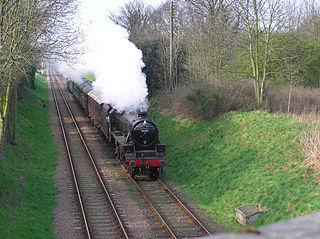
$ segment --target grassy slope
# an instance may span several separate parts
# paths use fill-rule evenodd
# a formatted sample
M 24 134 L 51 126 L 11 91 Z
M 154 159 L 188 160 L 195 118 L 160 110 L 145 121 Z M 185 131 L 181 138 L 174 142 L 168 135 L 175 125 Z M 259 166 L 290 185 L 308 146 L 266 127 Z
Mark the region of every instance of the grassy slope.
M 46 83 L 37 78 L 36 83 L 36 90 L 32 90 L 19 102 L 18 127 L 19 144 L 16 146 L 6 146 L 0 170 L 0 238 L 54 238 L 52 227 L 53 216 L 50 214 L 55 205 L 54 197 L 57 192 L 55 188 L 52 176 L 56 166 L 55 157 L 57 150 L 50 129 L 47 115 L 48 111 L 48 107 L 43 107 L 44 104 L 48 104 L 48 92 Z
M 165 170 L 172 180 L 188 192 L 200 206 L 208 210 L 214 219 L 228 230 L 236 230 L 240 227 L 234 218 L 234 209 L 247 203 L 260 203 L 271 210 L 252 225 L 259 226 L 281 220 L 311 212 L 320 208 L 319 194 L 320 190 L 319 180 L 315 178 L 312 170 L 300 167 L 303 157 L 299 150 L 301 137 L 304 127 L 296 117 L 279 114 L 272 114 L 256 111 L 258 112 L 234 112 L 228 113 L 213 121 L 191 122 L 180 116 L 174 118 L 158 114 L 153 112 L 150 116 L 158 124 L 161 138 L 168 146 L 167 150 L 168 164 Z
M 83 76 L 84 77 L 90 81 L 93 82 L 95 81 L 95 76 L 92 74 L 88 74 Z

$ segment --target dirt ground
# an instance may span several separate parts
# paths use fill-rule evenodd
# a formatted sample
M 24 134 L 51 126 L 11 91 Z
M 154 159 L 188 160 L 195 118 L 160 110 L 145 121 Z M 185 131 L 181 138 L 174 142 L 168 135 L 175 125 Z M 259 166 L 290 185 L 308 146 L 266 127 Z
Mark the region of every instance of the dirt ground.
M 51 129 L 53 133 L 55 142 L 58 146 L 59 150 L 59 153 L 57 157 L 57 165 L 56 170 L 54 175 L 55 185 L 57 189 L 60 193 L 56 197 L 56 207 L 52 213 L 54 216 L 54 231 L 56 235 L 56 238 L 67 239 L 82 238 L 80 215 L 78 209 L 77 202 L 74 201 L 74 195 L 73 184 L 70 175 L 69 167 L 67 163 L 67 154 L 65 148 L 58 117 L 51 91 L 50 84 L 49 86 L 49 120 Z

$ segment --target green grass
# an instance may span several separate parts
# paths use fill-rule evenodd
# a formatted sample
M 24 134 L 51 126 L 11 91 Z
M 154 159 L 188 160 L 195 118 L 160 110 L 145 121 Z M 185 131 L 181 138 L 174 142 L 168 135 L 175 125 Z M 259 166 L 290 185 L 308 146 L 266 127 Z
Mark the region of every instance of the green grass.
M 83 77 L 87 79 L 92 82 L 96 81 L 95 80 L 95 75 L 91 73 L 84 75 Z
M 168 164 L 165 169 L 170 178 L 192 196 L 196 203 L 207 210 L 216 221 L 228 230 L 232 231 L 241 228 L 234 218 L 234 209 L 248 203 L 260 203 L 271 210 L 252 224 L 256 227 L 308 213 L 320 208 L 319 194 L 320 190 L 319 180 L 311 168 L 304 168 L 300 166 L 304 158 L 301 152 L 301 139 L 306 126 L 299 122 L 299 118 L 282 114 L 272 114 L 259 111 L 255 112 L 230 112 L 213 121 L 192 122 L 181 116 L 171 117 L 152 112 L 149 116 L 158 124 L 161 140 L 167 144 L 167 152 Z
M 53 217 L 51 213 L 55 206 L 55 196 L 57 192 L 54 186 L 53 175 L 56 165 L 55 157 L 57 153 L 57 148 L 54 143 L 47 116 L 48 110 L 48 91 L 46 82 L 37 76 L 36 81 L 36 90 L 30 90 L 18 104 L 18 145 L 9 145 L 5 146 L 0 171 L 0 238 L 54 238 L 53 227 L 52 223 Z

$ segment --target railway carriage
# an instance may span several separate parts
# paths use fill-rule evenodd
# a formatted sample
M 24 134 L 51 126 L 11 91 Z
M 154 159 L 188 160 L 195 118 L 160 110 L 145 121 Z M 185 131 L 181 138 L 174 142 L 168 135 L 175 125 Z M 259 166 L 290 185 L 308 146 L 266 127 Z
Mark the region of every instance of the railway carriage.
M 80 103 L 85 111 L 86 115 L 88 115 L 89 114 L 88 109 L 88 94 L 93 88 L 91 83 L 89 84 L 84 86 L 82 91 L 81 94 L 81 101 Z
M 102 102 L 101 98 L 98 92 L 94 90 L 92 90 L 87 94 L 88 102 L 88 115 L 91 120 L 98 129 L 102 128 L 101 127 L 101 118 Z
M 112 141 L 111 132 L 114 131 L 114 128 L 111 128 L 112 124 L 110 122 L 110 114 L 115 110 L 108 104 L 103 104 L 102 106 L 100 119 L 101 125 L 101 130 L 103 134 L 106 138 L 109 144 L 112 144 Z
M 74 98 L 78 101 L 85 111 L 86 114 L 88 114 L 88 98 L 87 94 L 93 89 L 92 84 L 90 81 L 84 78 L 83 78 L 77 82 L 70 80 L 67 81 L 67 87 L 72 94 L 73 94 Z

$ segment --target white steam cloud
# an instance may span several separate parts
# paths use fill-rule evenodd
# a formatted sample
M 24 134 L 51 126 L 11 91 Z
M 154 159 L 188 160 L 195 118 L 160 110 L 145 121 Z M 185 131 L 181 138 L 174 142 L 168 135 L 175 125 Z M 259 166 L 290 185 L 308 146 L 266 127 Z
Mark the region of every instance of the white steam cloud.
M 97 26 L 91 27 L 91 30 L 87 37 L 85 44 L 88 49 L 88 53 L 84 54 L 79 61 L 84 63 L 69 67 L 64 64 L 59 64 L 56 68 L 60 73 L 74 80 L 80 79 L 84 75 L 92 72 L 95 76 L 96 80 L 93 84 L 94 90 L 98 91 L 104 103 L 110 104 L 119 111 L 126 111 L 147 110 L 147 98 L 148 92 L 146 82 L 146 77 L 142 70 L 144 66 L 142 59 L 142 52 L 136 48 L 134 44 L 128 40 L 128 34 L 126 30 L 108 20 L 103 26 Z

